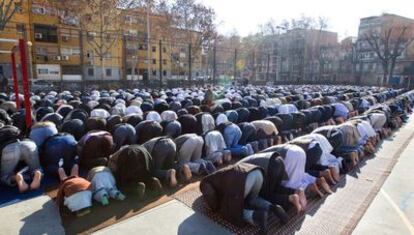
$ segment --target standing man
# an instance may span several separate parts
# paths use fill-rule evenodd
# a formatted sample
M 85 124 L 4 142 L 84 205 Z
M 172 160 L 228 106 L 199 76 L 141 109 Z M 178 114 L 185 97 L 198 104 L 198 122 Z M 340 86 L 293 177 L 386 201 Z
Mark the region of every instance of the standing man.
M 1 92 L 7 92 L 8 80 L 3 74 L 0 74 L 1 88 Z
M 211 106 L 214 104 L 214 93 L 212 89 L 212 87 L 213 86 L 209 85 L 208 84 L 207 89 L 205 93 L 204 101 L 206 105 Z

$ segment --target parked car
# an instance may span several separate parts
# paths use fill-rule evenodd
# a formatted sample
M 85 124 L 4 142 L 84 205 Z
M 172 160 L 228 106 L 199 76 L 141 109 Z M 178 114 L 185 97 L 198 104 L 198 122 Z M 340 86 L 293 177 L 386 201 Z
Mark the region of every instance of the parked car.
M 54 87 L 53 83 L 48 81 L 42 80 L 31 80 L 31 83 L 30 88 L 32 92 L 49 91 L 54 89 Z

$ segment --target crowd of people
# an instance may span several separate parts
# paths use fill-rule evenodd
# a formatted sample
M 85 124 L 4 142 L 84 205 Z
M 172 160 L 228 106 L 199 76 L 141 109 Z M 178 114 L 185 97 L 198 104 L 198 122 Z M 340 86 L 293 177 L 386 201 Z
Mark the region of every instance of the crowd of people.
M 93 200 L 107 206 L 111 200 L 123 200 L 132 194 L 141 199 L 147 190 L 161 192 L 163 187 L 174 187 L 178 184 L 189 182 L 194 175 L 203 177 L 199 188 L 208 207 L 236 225 L 251 224 L 259 227 L 262 232 L 266 231 L 268 217 L 271 212 L 285 224 L 289 219 L 286 211 L 293 208 L 298 214 L 306 210 L 308 197 L 322 197 L 326 194 L 332 194 L 331 186 L 340 181 L 342 175 L 353 169 L 362 158 L 373 153 L 378 143 L 406 121 L 414 103 L 414 92 L 385 88 L 345 86 L 289 86 L 201 87 L 153 90 L 143 89 L 76 91 L 68 91 L 31 94 L 32 126 L 28 126 L 25 120 L 24 104 L 17 108 L 13 94 L 0 93 L 0 140 L 1 160 L 0 179 L 2 184 L 17 188 L 22 193 L 40 188 L 43 177 L 53 177 L 60 180 L 57 202 L 60 208 L 81 215 L 88 212 Z

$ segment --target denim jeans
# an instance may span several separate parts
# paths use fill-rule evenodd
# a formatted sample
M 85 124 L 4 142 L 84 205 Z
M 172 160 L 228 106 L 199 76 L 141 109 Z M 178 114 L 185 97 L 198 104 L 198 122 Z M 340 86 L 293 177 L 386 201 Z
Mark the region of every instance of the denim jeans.
M 58 132 L 55 126 L 56 125 L 48 124 L 46 125 L 36 126 L 32 128 L 30 133 L 29 138 L 34 141 L 37 147 L 40 148 L 46 139 L 51 136 L 56 135 Z
M 266 211 L 269 210 L 272 204 L 266 200 L 260 197 L 258 197 L 264 181 L 264 178 L 260 170 L 254 170 L 247 175 L 245 185 L 245 189 L 244 193 L 246 209 L 243 210 L 243 217 L 245 221 L 253 224 L 253 210 L 262 210 Z
M 41 170 L 38 151 L 36 144 L 32 141 L 28 140 L 18 141 L 10 144 L 5 147 L 2 152 L 1 163 L 1 168 L 0 175 L 2 183 L 9 186 L 14 186 L 15 182 L 12 181 L 12 177 L 15 175 L 15 171 L 17 166 L 20 161 L 22 161 L 27 164 L 31 173 L 37 170 Z
M 223 136 L 227 147 L 231 152 L 233 156 L 242 157 L 247 156 L 248 150 L 246 146 L 240 145 L 238 143 L 242 136 L 242 132 L 240 128 L 236 125 L 229 125 L 224 131 L 224 132 Z
M 68 175 L 72 168 L 75 163 L 75 159 L 77 155 L 77 142 L 73 136 L 69 134 L 60 134 L 55 136 L 54 136 L 47 140 L 44 144 L 42 154 L 42 165 L 44 168 L 46 173 L 53 175 L 57 175 L 59 166 L 60 159 L 63 159 L 63 168 Z
M 113 139 L 116 147 L 115 148 L 116 150 L 120 149 L 123 145 L 128 145 L 135 144 L 136 142 L 136 131 L 134 127 L 132 125 L 128 124 L 121 124 L 117 126 L 116 126 L 113 132 Z
M 109 198 L 118 199 L 121 194 L 122 194 L 118 189 L 116 186 L 115 179 L 111 172 L 109 171 L 105 171 L 96 172 L 92 179 L 90 179 L 92 188 L 91 189 L 93 193 L 93 197 L 96 201 L 100 202 L 104 202 L 104 198 L 109 199 Z

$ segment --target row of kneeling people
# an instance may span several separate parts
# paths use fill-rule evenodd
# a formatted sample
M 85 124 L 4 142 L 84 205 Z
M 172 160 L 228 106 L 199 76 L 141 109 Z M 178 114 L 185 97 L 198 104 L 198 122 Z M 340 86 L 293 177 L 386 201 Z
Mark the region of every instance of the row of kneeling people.
M 142 196 L 147 188 L 158 191 L 165 185 L 174 186 L 180 181 L 186 182 L 194 175 L 210 175 L 216 171 L 216 167 L 231 161 L 232 157 L 241 158 L 246 161 L 262 151 L 277 152 L 281 156 L 270 164 L 284 169 L 283 176 L 271 175 L 276 178 L 269 183 L 279 186 L 276 182 L 281 179 L 284 183 L 287 177 L 291 183 L 279 188 L 282 192 L 279 203 L 282 207 L 272 207 L 283 218 L 285 206 L 292 204 L 300 211 L 306 208 L 305 186 L 309 185 L 312 192 L 322 196 L 322 190 L 330 193 L 329 185 L 339 180 L 339 174 L 353 168 L 364 153 L 371 153 L 378 142 L 378 132 L 381 137 L 389 135 L 389 127 L 398 128 L 412 104 L 412 94 L 403 96 L 410 102 L 401 102 L 401 99 L 393 99 L 391 103 L 380 104 L 369 110 L 362 116 L 357 116 L 338 126 L 333 125 L 334 111 L 326 121 L 320 117 L 312 121 L 317 124 L 311 130 L 314 134 L 302 136 L 293 140 L 292 134 L 280 131 L 288 122 L 277 116 L 266 116 L 240 122 L 238 116 L 243 116 L 243 111 L 228 110 L 218 113 L 196 112 L 195 115 L 182 111 L 182 113 L 165 110 L 161 112 L 149 111 L 145 113 L 145 120 L 141 114 L 135 113 L 122 117 L 117 115 L 109 116 L 99 109 L 94 109 L 89 112 L 81 109 L 70 108 L 64 112 L 66 106 L 59 106 L 62 115 L 54 112 L 41 116 L 43 109 L 38 109 L 39 121 L 31 128 L 27 139 L 22 138 L 24 127 L 7 125 L 7 115 L 3 113 L 6 125 L 0 129 L 0 140 L 2 152 L 1 171 L 1 183 L 11 186 L 17 186 L 21 192 L 39 188 L 43 174 L 58 177 L 62 182 L 58 195 L 58 203 L 65 206 L 75 213 L 91 206 L 93 198 L 106 206 L 111 198 L 122 200 L 126 197 L 121 191 L 132 190 Z M 26 174 L 16 171 L 19 161 L 24 161 L 29 168 Z M 254 176 L 252 185 L 256 190 L 262 186 Z M 79 177 L 79 167 L 89 172 L 85 177 Z M 307 116 L 300 112 L 288 113 L 284 116 Z M 287 161 L 288 156 L 299 156 L 296 163 Z M 254 114 L 256 109 L 246 110 Z M 27 184 L 29 177 L 32 183 Z M 21 116 L 17 115 L 17 122 Z M 310 130 L 303 128 L 303 132 Z M 305 167 L 302 171 L 301 164 Z
M 335 184 L 341 179 L 339 175 L 347 172 L 357 165 L 361 159 L 374 153 L 376 147 L 382 138 L 389 136 L 392 130 L 400 127 L 406 121 L 407 115 L 411 110 L 413 103 L 395 109 L 394 105 L 399 102 L 398 99 L 377 106 L 360 115 L 351 118 L 341 124 L 318 127 L 310 134 L 303 135 L 283 144 L 273 146 L 242 159 L 235 164 L 219 170 L 203 179 L 200 185 L 200 189 L 209 208 L 221 214 L 224 218 L 233 223 L 240 226 L 246 223 L 259 226 L 261 233 L 267 233 L 267 222 L 269 214 L 273 214 L 278 217 L 281 223 L 287 223 L 289 218 L 286 211 L 292 208 L 298 213 L 307 209 L 307 197 L 311 196 L 322 197 L 326 194 L 333 193 L 330 186 Z M 411 92 L 401 96 L 412 96 Z

